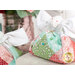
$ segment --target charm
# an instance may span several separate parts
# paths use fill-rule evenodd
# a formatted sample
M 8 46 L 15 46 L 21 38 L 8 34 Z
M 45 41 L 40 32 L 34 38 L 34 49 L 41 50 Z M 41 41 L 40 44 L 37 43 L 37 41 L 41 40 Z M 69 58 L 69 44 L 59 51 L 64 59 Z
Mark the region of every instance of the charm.
M 42 45 L 45 45 L 45 43 L 42 43 Z
M 63 55 L 63 59 L 66 63 L 70 63 L 74 60 L 73 59 L 72 53 L 68 52 Z

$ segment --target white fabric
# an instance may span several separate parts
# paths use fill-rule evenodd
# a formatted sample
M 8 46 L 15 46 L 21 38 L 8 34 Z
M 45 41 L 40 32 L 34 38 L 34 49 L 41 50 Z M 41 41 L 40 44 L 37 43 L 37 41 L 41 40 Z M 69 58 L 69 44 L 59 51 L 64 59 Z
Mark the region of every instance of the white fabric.
M 25 32 L 23 28 L 16 30 L 8 33 L 6 34 L 2 34 L 4 33 L 0 32 L 0 43 L 4 43 L 4 42 L 8 43 L 13 46 L 19 46 L 25 44 L 29 42 L 29 40 L 26 33 Z
M 70 18 L 64 21 L 57 27 L 56 27 L 55 31 L 59 33 L 60 35 L 65 34 L 74 39 L 75 39 L 75 17 L 71 17 L 73 18 Z
M 47 11 L 41 10 L 37 16 L 36 20 L 38 28 L 42 31 L 45 31 L 49 29 L 51 24 L 51 19 L 52 17 L 46 12 Z
M 65 19 L 70 18 L 75 16 L 75 10 L 64 10 Z
M 52 27 L 57 27 L 63 20 L 64 19 L 60 16 L 54 16 L 52 19 L 51 24 L 54 26 Z
M 61 16 L 55 16 L 53 17 L 45 11 L 43 10 L 41 10 L 37 16 L 36 21 L 36 23 L 37 27 L 41 30 L 39 31 L 43 31 L 52 30 L 60 24 L 63 19 Z M 58 21 L 58 22 L 57 23 L 57 21 Z

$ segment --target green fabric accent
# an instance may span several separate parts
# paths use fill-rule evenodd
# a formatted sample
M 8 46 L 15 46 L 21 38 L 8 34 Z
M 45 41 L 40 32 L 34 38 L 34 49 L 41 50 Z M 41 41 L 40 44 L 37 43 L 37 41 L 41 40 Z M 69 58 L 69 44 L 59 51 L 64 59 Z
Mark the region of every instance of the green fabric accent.
M 17 14 L 18 14 L 20 18 L 25 18 L 23 17 L 28 16 L 28 13 L 26 11 L 18 10 L 17 9 Z
M 23 52 L 16 48 L 12 46 L 11 45 L 10 49 L 9 49 L 12 54 L 14 58 L 14 60 L 8 65 L 14 65 L 16 63 L 16 59 L 23 54 Z
M 45 35 L 45 32 L 41 32 L 43 33 L 39 34 L 39 38 L 36 39 L 34 43 L 33 41 L 33 45 L 35 45 L 37 41 L 38 42 L 40 39 L 41 38 Z
M 36 10 L 32 13 L 30 13 L 31 15 L 37 17 L 38 14 L 40 10 Z
M 2 31 L 2 25 L 0 23 L 0 31 Z
M 21 51 L 16 48 L 12 46 L 11 45 L 10 50 L 14 58 L 15 59 L 16 59 L 20 56 L 22 55 L 22 51 Z
M 12 60 L 12 62 L 8 65 L 16 65 L 15 60 L 16 59 Z
M 20 56 L 24 53 L 23 52 L 19 50 L 19 49 L 14 47 L 19 56 Z
M 10 15 L 19 14 L 17 15 L 21 18 L 25 18 L 23 17 L 31 15 L 36 17 L 40 10 L 33 10 L 35 11 L 31 13 L 26 11 L 27 10 L 7 10 L 4 12 L 8 15 Z
M 50 32 L 46 34 L 47 36 L 47 41 L 50 48 L 55 52 L 57 52 L 59 49 L 60 51 L 60 49 L 62 46 L 61 39 L 59 35 L 54 32 L 52 32 L 54 33 Z
M 54 53 L 54 51 L 49 48 L 46 37 L 46 33 L 38 42 L 37 41 L 35 45 L 33 45 L 32 50 L 35 56 L 36 55 L 40 57 L 47 59 L 51 59 L 50 58 Z M 44 43 L 44 45 L 41 44 Z
M 35 10 L 35 11 L 31 13 L 24 10 L 16 10 L 17 13 L 20 18 L 25 18 L 23 17 L 31 15 L 36 17 L 39 12 L 39 10 Z

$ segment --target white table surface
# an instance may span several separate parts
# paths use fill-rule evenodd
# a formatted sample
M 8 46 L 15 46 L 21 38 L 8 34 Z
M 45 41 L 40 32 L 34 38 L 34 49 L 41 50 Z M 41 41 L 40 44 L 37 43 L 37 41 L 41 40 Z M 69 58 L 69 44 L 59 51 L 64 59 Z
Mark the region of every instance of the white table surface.
M 17 65 L 61 65 L 63 64 L 54 63 L 54 62 L 43 59 L 32 55 L 33 54 L 27 53 L 17 59 L 16 64 Z M 75 62 L 72 63 L 68 64 L 65 65 L 75 65 Z

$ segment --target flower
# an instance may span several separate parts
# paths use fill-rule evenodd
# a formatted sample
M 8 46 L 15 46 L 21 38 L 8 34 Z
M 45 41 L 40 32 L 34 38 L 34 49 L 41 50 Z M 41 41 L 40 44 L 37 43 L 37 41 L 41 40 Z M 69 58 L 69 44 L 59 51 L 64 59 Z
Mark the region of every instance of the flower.
M 25 10 L 31 13 L 35 11 L 33 10 Z

